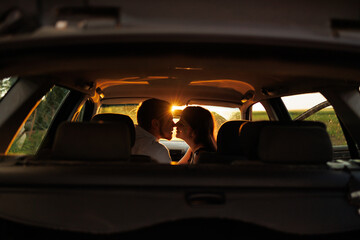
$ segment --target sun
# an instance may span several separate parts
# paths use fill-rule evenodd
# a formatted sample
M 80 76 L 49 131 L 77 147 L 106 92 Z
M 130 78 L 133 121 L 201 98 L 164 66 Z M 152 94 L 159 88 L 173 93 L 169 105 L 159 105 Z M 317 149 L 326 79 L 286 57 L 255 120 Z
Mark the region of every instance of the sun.
M 171 110 L 173 114 L 176 110 L 182 110 L 187 106 L 183 105 L 183 106 L 172 105 Z

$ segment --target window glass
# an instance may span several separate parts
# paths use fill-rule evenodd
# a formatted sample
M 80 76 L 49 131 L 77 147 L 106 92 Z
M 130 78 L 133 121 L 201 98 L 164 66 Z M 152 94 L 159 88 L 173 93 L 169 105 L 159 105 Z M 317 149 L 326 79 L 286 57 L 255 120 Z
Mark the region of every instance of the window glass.
M 44 96 L 36 108 L 31 114 L 27 120 L 22 126 L 9 150 L 9 154 L 35 154 L 41 143 L 55 115 L 70 90 L 61 87 L 55 86 Z
M 137 124 L 137 112 L 138 104 L 124 104 L 112 105 L 108 105 L 102 104 L 98 112 L 99 113 L 117 113 L 127 115 L 133 120 L 134 124 Z
M 333 108 L 327 101 L 320 93 L 310 93 L 284 97 L 282 99 L 289 112 L 290 115 L 293 120 L 299 120 L 320 121 L 326 124 L 328 133 L 329 133 L 333 146 L 345 145 L 347 144 L 339 122 L 337 117 Z
M 191 106 L 200 106 L 210 111 L 214 117 L 215 123 L 215 136 L 217 136 L 218 131 L 222 124 L 226 122 L 226 121 L 235 120 L 240 120 L 241 118 L 241 114 L 239 108 L 227 107 L 214 106 L 204 105 L 188 105 Z M 187 106 L 180 106 L 180 108 L 184 108 Z
M 241 116 L 239 108 L 224 107 L 204 105 L 188 105 L 191 106 L 200 106 L 205 108 L 209 110 L 213 114 L 216 126 L 215 130 L 215 134 L 217 134 L 218 130 L 223 123 L 230 120 L 238 120 Z M 98 113 L 118 113 L 130 116 L 134 123 L 137 124 L 137 120 L 136 116 L 137 112 L 138 104 L 120 104 L 118 105 L 101 105 L 100 109 L 99 109 Z M 174 117 L 174 122 L 177 122 L 180 115 L 181 110 L 187 106 L 173 106 L 172 110 Z M 173 139 L 176 140 L 175 136 Z M 175 130 L 174 133 L 175 135 Z
M 257 103 L 252 106 L 252 121 L 256 121 L 269 120 L 268 114 L 267 113 L 265 109 L 261 103 Z
M 2 99 L 14 84 L 16 82 L 17 78 L 15 77 L 8 77 L 10 78 L 6 78 L 0 79 L 0 100 Z

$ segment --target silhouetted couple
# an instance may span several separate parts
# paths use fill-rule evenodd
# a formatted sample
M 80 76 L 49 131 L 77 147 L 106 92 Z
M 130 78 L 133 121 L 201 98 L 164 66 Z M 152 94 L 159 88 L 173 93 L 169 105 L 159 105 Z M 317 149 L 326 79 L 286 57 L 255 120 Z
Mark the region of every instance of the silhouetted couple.
M 165 101 L 157 99 L 148 99 L 142 103 L 138 109 L 137 116 L 138 125 L 135 127 L 136 133 L 136 139 L 134 147 L 132 149 L 132 154 L 145 155 L 149 156 L 160 163 L 170 163 L 171 159 L 168 148 L 159 142 L 160 138 L 171 140 L 174 126 L 176 129 L 176 137 L 183 139 L 189 146 L 189 149 L 178 163 L 179 164 L 196 164 L 200 153 L 205 151 L 208 152 L 212 152 L 216 151 L 216 144 L 214 134 L 214 119 L 211 113 L 207 110 L 201 107 L 188 107 L 183 110 L 181 114 L 180 119 L 176 124 L 173 121 L 173 116 L 171 110 L 171 105 Z

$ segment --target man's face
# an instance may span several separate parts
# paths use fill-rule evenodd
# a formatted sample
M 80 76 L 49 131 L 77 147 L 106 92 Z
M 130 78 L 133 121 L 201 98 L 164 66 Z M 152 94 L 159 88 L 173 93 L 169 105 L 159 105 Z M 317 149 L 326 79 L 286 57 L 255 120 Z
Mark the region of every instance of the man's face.
M 170 140 L 172 139 L 173 129 L 175 125 L 173 121 L 173 117 L 171 113 L 170 112 L 166 114 L 161 120 L 160 132 L 161 138 L 166 138 L 164 139 Z

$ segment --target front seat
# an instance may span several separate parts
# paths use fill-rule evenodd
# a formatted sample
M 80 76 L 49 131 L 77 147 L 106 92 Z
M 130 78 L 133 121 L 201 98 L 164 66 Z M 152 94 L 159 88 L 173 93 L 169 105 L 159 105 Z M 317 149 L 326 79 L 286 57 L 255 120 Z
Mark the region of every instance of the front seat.
M 135 136 L 136 136 L 135 132 L 135 128 L 134 124 L 132 120 L 129 116 L 121 114 L 113 113 L 99 113 L 101 114 L 97 114 L 92 117 L 91 122 L 96 122 L 100 123 L 111 122 L 113 123 L 122 122 L 127 124 L 131 133 L 131 147 L 133 147 L 135 142 Z M 149 163 L 156 163 L 156 161 L 150 157 L 149 156 L 141 155 L 131 155 L 129 160 L 130 162 Z
M 133 132 L 127 121 L 113 122 L 105 122 L 101 123 L 95 122 L 65 122 L 61 124 L 57 130 L 52 150 L 52 159 L 67 160 L 105 161 L 126 161 L 130 159 L 132 143 L 135 137 Z
M 127 125 L 130 131 L 131 137 L 131 147 L 134 145 L 135 141 L 135 128 L 134 124 L 132 120 L 129 116 L 121 114 L 111 113 L 100 113 L 102 114 L 97 114 L 92 117 L 91 122 L 97 122 L 101 123 L 106 122 L 121 122 Z

